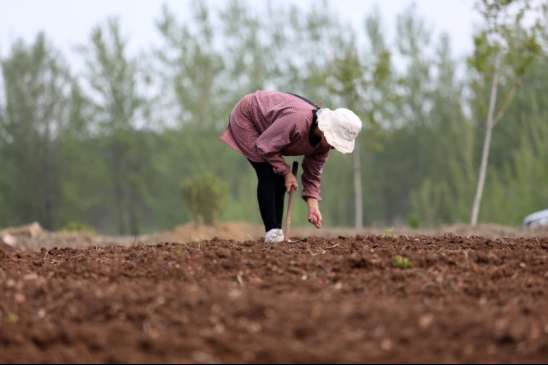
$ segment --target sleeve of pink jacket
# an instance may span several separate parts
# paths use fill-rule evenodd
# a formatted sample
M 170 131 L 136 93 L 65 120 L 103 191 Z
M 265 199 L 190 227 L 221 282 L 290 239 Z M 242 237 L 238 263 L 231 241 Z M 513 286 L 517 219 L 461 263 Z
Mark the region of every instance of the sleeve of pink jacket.
M 275 173 L 284 176 L 290 172 L 290 167 L 285 161 L 281 153 L 284 148 L 299 139 L 301 136 L 297 127 L 296 121 L 300 117 L 290 114 L 281 117 L 260 135 L 256 142 L 256 148 L 260 155 L 272 166 Z
M 311 198 L 321 200 L 321 177 L 324 165 L 327 160 L 329 151 L 319 152 L 312 155 L 305 156 L 302 163 L 303 171 L 302 177 L 303 191 L 302 197 L 305 199 Z

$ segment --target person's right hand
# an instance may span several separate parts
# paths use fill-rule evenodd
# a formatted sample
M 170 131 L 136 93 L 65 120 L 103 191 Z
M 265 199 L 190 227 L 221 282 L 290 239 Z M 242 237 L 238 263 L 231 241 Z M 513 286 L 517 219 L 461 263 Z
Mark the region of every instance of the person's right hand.
M 292 192 L 296 191 L 298 187 L 298 183 L 297 179 L 293 173 L 291 172 L 290 172 L 286 175 L 285 176 L 285 183 L 286 191 L 288 192 Z

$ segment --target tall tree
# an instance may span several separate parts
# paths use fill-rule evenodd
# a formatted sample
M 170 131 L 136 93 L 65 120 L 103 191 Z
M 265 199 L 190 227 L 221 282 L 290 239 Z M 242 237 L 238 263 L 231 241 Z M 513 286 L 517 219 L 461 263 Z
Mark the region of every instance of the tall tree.
M 101 221 L 108 216 L 109 206 L 108 202 L 112 200 L 109 195 L 108 186 L 109 182 L 106 171 L 106 165 L 101 155 L 101 144 L 94 132 L 93 121 L 94 117 L 93 110 L 78 81 L 74 80 L 71 87 L 66 114 L 68 121 L 67 127 L 60 131 L 56 143 L 63 157 L 63 162 L 61 170 L 63 205 L 59 213 L 59 219 L 62 226 L 72 223 L 83 223 L 94 226 L 99 229 L 109 228 Z
M 273 76 L 273 72 L 276 48 L 272 47 L 272 38 L 269 32 L 270 19 L 264 19 L 253 13 L 249 4 L 240 0 L 230 0 L 224 8 L 219 11 L 219 18 L 222 25 L 222 37 L 224 45 L 223 62 L 226 68 L 224 73 L 223 84 L 227 85 L 223 91 L 238 97 L 265 87 L 267 80 Z M 229 97 L 227 101 L 235 102 Z
M 392 101 L 387 119 L 382 121 L 385 128 L 382 150 L 378 156 L 378 167 L 382 173 L 382 184 L 380 193 L 383 197 L 384 224 L 399 223 L 408 216 L 411 209 L 412 191 L 421 184 L 424 177 L 431 171 L 430 136 L 426 133 L 429 129 L 429 113 L 433 105 L 434 85 L 433 80 L 432 33 L 427 24 L 421 19 L 412 7 L 398 17 L 395 53 L 399 55 L 399 62 L 393 73 L 390 93 Z
M 356 51 L 351 44 L 344 49 L 342 56 L 336 59 L 333 70 L 332 86 L 332 90 L 342 101 L 342 105 L 359 112 L 360 106 L 359 107 L 364 81 L 364 67 L 361 62 Z M 363 228 L 363 200 L 362 179 L 361 156 L 361 143 L 357 138 L 354 152 L 352 155 L 352 167 L 354 198 L 354 226 L 357 230 Z
M 87 81 L 91 89 L 90 98 L 95 111 L 95 123 L 105 143 L 105 157 L 108 162 L 113 191 L 112 192 L 118 233 L 123 234 L 127 233 L 138 234 L 140 225 L 140 212 L 143 208 L 141 180 L 139 176 L 147 171 L 146 154 L 139 139 L 139 132 L 136 128 L 146 101 L 139 90 L 139 71 L 136 59 L 128 56 L 127 41 L 123 38 L 118 21 L 110 18 L 105 26 L 96 27 L 91 34 L 91 45 L 86 49 Z
M 344 50 L 342 57 L 336 61 L 334 69 L 334 78 L 336 82 L 334 86 L 334 91 L 340 96 L 343 101 L 342 105 L 344 105 L 348 108 L 358 111 L 360 100 L 361 87 L 364 82 L 364 67 L 361 62 L 355 49 L 351 46 Z M 357 230 L 363 228 L 363 202 L 361 156 L 361 143 L 357 138 L 355 149 L 352 155 L 352 170 L 354 189 L 354 226 Z
M 476 191 L 471 213 L 470 224 L 475 226 L 478 222 L 480 209 L 485 183 L 489 160 L 493 129 L 500 120 L 511 103 L 529 67 L 541 50 L 538 38 L 541 27 L 540 19 L 536 18 L 532 26 L 525 26 L 525 17 L 529 21 L 531 16 L 536 17 L 539 11 L 532 6 L 529 0 L 482 0 L 477 3 L 477 7 L 485 22 L 484 28 L 475 37 L 475 50 L 469 64 L 477 71 L 479 87 L 490 79 L 490 86 L 487 110 L 483 109 L 485 116 L 485 133 Z M 502 87 L 504 92 L 501 103 L 497 103 L 499 91 Z
M 192 22 L 186 23 L 180 23 L 169 9 L 165 6 L 161 17 L 156 23 L 165 45 L 156 49 L 156 54 L 159 58 L 159 68 L 162 79 L 163 94 L 172 100 L 172 104 L 178 117 L 178 126 L 182 128 L 187 125 L 197 129 L 210 130 L 226 119 L 222 115 L 221 91 L 223 87 L 219 76 L 224 67 L 222 58 L 215 48 L 217 39 L 211 16 L 211 10 L 203 3 L 195 3 L 191 9 Z
M 424 169 L 424 176 L 417 187 L 412 189 L 412 215 L 418 223 L 433 225 L 445 223 L 463 222 L 468 219 L 470 199 L 473 193 L 471 186 L 474 180 L 474 165 L 475 137 L 473 125 L 465 112 L 465 82 L 457 76 L 457 64 L 451 54 L 449 40 L 446 35 L 442 35 L 437 46 L 433 69 L 433 89 L 437 91 L 430 96 L 431 108 L 426 116 L 427 124 L 421 131 L 423 143 L 430 154 L 424 165 L 429 165 L 429 169 Z M 458 145 L 453 141 L 459 141 Z
M 505 115 L 506 121 L 511 119 L 512 123 L 502 123 L 497 128 L 497 144 L 504 146 L 512 145 L 504 159 L 504 163 L 500 163 L 496 166 L 492 162 L 489 171 L 491 177 L 487 182 L 482 207 L 482 217 L 496 223 L 515 225 L 520 224 L 526 215 L 539 210 L 546 209 L 548 198 L 548 185 L 544 183 L 548 178 L 548 170 L 545 165 L 548 158 L 548 111 L 545 103 L 548 81 L 548 57 L 545 52 L 530 69 L 524 79 L 523 84 Z M 493 145 L 493 152 L 500 153 L 500 146 Z
M 363 52 L 363 60 L 366 76 L 366 81 L 360 103 L 362 113 L 365 117 L 365 123 L 363 131 L 359 137 L 363 147 L 361 151 L 362 155 L 364 180 L 364 208 L 367 213 L 364 218 L 366 224 L 371 224 L 384 216 L 384 198 L 382 192 L 385 185 L 383 171 L 377 162 L 379 156 L 383 151 L 386 131 L 395 127 L 396 116 L 395 112 L 398 99 L 395 86 L 397 76 L 392 61 L 392 51 L 387 43 L 381 15 L 377 7 L 365 18 L 365 29 L 368 45 Z
M 57 137 L 67 125 L 66 109 L 71 82 L 69 72 L 59 53 L 50 46 L 43 34 L 39 34 L 32 45 L 27 45 L 22 41 L 18 41 L 14 44 L 8 57 L 2 61 L 3 87 L 4 102 L 0 100 L 0 147 L 3 164 L 0 179 L 4 200 L 10 211 L 10 217 L 7 223 L 19 224 L 29 220 L 36 220 L 50 230 L 57 225 L 57 212 L 61 204 L 61 185 L 60 172 L 63 159 L 56 143 Z

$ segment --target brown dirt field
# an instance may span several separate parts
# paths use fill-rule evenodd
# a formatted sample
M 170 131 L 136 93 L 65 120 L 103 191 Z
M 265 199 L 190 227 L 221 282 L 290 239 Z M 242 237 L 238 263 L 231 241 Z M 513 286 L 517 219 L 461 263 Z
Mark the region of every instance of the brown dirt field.
M 190 244 L 172 244 L 100 247 L 80 250 L 64 248 L 38 251 L 0 251 L 0 362 L 193 362 L 513 362 L 548 362 L 548 238 L 499 239 L 446 235 L 418 237 L 378 235 L 349 237 L 304 239 L 292 244 L 269 248 L 257 241 L 237 242 L 217 239 Z M 393 267 L 392 261 L 396 254 L 410 258 L 415 267 L 405 270 Z
M 194 242 L 208 240 L 215 238 L 240 241 L 252 240 L 260 238 L 263 232 L 261 226 L 240 222 L 230 222 L 217 224 L 213 226 L 197 226 L 192 223 L 181 225 L 176 227 L 172 230 L 151 235 L 141 237 L 141 239 L 148 242 L 152 241 L 159 242 L 177 242 L 181 243 Z
M 36 223 L 21 227 L 13 227 L 0 231 L 0 248 L 11 250 L 10 246 L 2 243 L 3 234 L 8 232 L 16 241 L 14 247 L 18 250 L 35 250 L 57 248 L 91 248 L 115 245 L 128 246 L 145 243 L 151 245 L 165 242 L 180 243 L 196 242 L 214 239 L 219 239 L 240 241 L 257 240 L 264 236 L 263 226 L 240 222 L 225 222 L 210 226 L 197 226 L 191 223 L 177 226 L 170 230 L 156 233 L 137 236 L 107 236 L 99 234 L 82 232 L 51 232 L 43 229 Z M 533 230 L 515 227 L 511 227 L 488 224 L 483 224 L 476 227 L 464 225 L 457 225 L 440 227 L 433 229 L 411 229 L 405 226 L 397 227 L 368 227 L 361 230 L 345 227 L 326 227 L 318 230 L 309 226 L 292 228 L 290 237 L 319 237 L 332 239 L 342 235 L 400 235 L 409 236 L 434 235 L 449 233 L 468 237 L 473 235 L 492 238 L 548 237 L 548 227 Z

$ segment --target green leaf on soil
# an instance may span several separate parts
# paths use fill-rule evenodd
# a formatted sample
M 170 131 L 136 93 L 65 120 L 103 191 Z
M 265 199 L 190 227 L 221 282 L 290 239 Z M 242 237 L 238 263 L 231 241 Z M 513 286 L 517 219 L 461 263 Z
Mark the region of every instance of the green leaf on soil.
M 409 269 L 413 267 L 413 262 L 408 258 L 400 256 L 395 256 L 392 261 L 392 265 L 397 268 L 402 269 Z
M 18 317 L 17 315 L 13 313 L 9 313 L 7 316 L 7 321 L 13 323 L 17 323 L 18 321 Z

